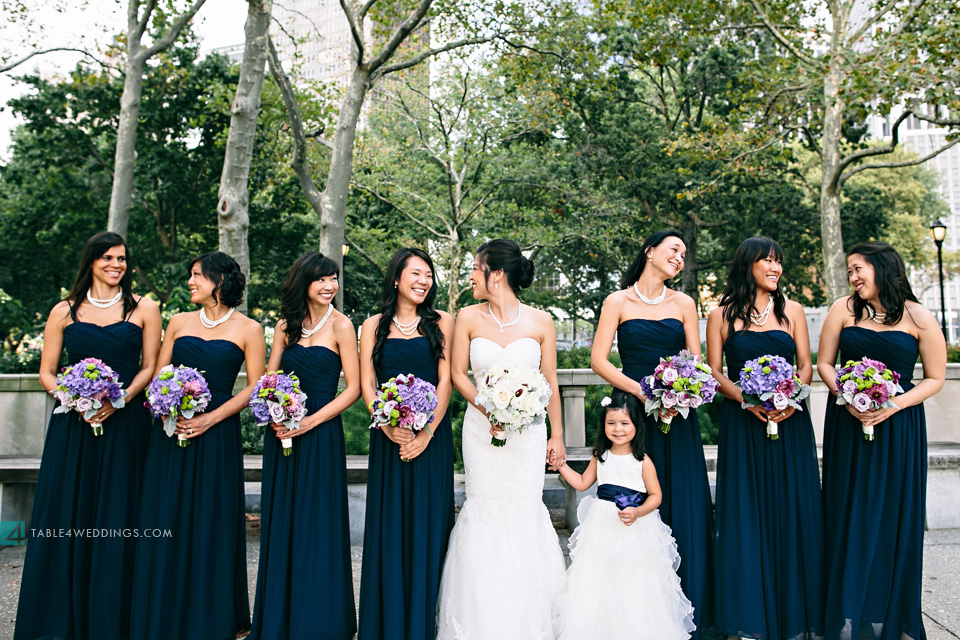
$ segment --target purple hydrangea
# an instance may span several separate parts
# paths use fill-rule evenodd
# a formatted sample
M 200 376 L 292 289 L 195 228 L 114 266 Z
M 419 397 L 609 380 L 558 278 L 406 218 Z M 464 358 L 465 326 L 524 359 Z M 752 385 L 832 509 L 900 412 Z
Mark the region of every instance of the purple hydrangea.
M 113 369 L 97 358 L 86 358 L 75 364 L 63 368 L 57 379 L 57 388 L 52 393 L 61 405 L 54 409 L 54 413 L 65 413 L 73 411 L 83 414 L 85 419 L 91 419 L 107 401 L 117 409 L 125 407 L 125 397 L 119 377 Z M 92 427 L 94 435 L 102 435 L 102 425 L 93 422 Z
M 172 437 L 178 417 L 191 418 L 196 414 L 205 411 L 212 397 L 207 383 L 201 372 L 191 367 L 168 365 L 148 384 L 146 405 L 155 417 L 162 418 L 164 430 L 168 437 Z M 178 438 L 180 446 L 187 446 L 188 441 L 183 438 Z
M 374 418 L 370 428 L 380 428 L 384 425 L 399 426 L 419 430 L 433 422 L 438 400 L 435 387 L 432 383 L 409 374 L 400 374 L 381 385 L 378 396 L 370 403 Z
M 808 397 L 811 390 L 809 386 L 802 383 L 795 373 L 794 368 L 784 357 L 773 355 L 764 355 L 746 362 L 740 373 L 738 384 L 742 392 L 743 400 L 741 404 L 743 408 L 758 406 L 769 412 L 783 411 L 789 407 L 799 410 L 803 409 L 801 401 Z M 767 434 L 773 440 L 778 439 L 778 431 L 776 422 L 768 421 Z

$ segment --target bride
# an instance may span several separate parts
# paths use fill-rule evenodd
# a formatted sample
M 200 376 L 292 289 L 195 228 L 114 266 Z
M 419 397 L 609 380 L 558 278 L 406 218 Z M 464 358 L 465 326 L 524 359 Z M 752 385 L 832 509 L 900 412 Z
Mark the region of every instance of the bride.
M 552 616 L 556 595 L 563 583 L 565 567 L 558 540 L 542 498 L 545 459 L 553 470 L 564 464 L 565 450 L 562 441 L 561 407 L 556 372 L 556 336 L 550 315 L 520 303 L 514 292 L 532 284 L 534 267 L 514 241 L 497 239 L 479 246 L 470 278 L 475 299 L 488 301 L 461 310 L 456 321 L 451 365 L 453 384 L 469 402 L 463 425 L 463 455 L 466 483 L 466 500 L 451 536 L 440 585 L 438 623 L 440 640 L 468 640 L 553 639 Z M 504 447 L 491 445 L 493 428 L 482 410 L 472 402 L 478 392 L 468 375 L 468 360 L 475 374 L 504 359 L 540 369 L 553 390 L 547 409 L 552 434 L 548 441 L 544 424 L 508 436 Z

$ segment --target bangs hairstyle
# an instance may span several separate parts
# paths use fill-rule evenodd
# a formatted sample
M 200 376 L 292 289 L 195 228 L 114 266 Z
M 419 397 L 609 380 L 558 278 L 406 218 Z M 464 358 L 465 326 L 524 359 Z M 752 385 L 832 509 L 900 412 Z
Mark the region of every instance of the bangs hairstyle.
M 246 280 L 237 262 L 225 252 L 215 251 L 203 254 L 192 260 L 188 266 L 187 272 L 188 278 L 192 276 L 193 266 L 198 265 L 202 275 L 214 283 L 213 297 L 216 305 L 221 302 L 229 307 L 237 307 L 242 301 L 245 289 Z
M 433 308 L 438 289 L 438 281 L 434 264 L 428 254 L 417 248 L 401 248 L 394 255 L 386 270 L 383 284 L 380 317 L 376 332 L 376 340 L 373 351 L 373 361 L 376 367 L 380 365 L 384 348 L 396 310 L 398 295 L 398 291 L 394 284 L 398 280 L 411 257 L 417 257 L 424 261 L 433 275 L 433 282 L 423 302 L 417 306 L 417 313 L 420 318 L 418 330 L 428 341 L 432 357 L 438 361 L 443 358 L 444 336 L 439 327 L 440 314 Z
M 479 246 L 476 253 L 476 259 L 484 268 L 485 275 L 484 280 L 486 284 L 492 271 L 503 270 L 510 288 L 515 292 L 528 287 L 533 283 L 535 269 L 533 261 L 523 256 L 520 246 L 515 241 L 504 239 L 494 239 Z
M 605 432 L 605 422 L 608 412 L 616 410 L 625 410 L 636 428 L 636 432 L 632 442 L 633 456 L 642 463 L 645 453 L 644 449 L 645 433 L 649 422 L 641 407 L 639 399 L 615 388 L 611 395 L 611 403 L 601 411 L 599 427 L 597 433 L 597 440 L 592 454 L 601 462 L 613 444 Z
M 122 236 L 113 232 L 101 232 L 90 237 L 85 244 L 81 252 L 80 263 L 76 277 L 71 289 L 66 298 L 70 304 L 70 316 L 74 322 L 78 321 L 77 309 L 86 297 L 93 281 L 92 268 L 94 262 L 102 257 L 107 251 L 116 246 L 124 246 L 126 269 L 119 283 L 122 295 L 124 319 L 134 309 L 135 304 L 132 292 L 132 268 L 130 251 Z
M 292 266 L 285 280 L 280 289 L 281 295 L 281 315 L 285 322 L 286 345 L 296 344 L 301 337 L 301 330 L 308 311 L 308 294 L 310 286 L 321 278 L 336 275 L 339 281 L 339 266 L 331 259 L 318 252 L 308 252 L 297 259 Z
M 847 257 L 860 254 L 874 268 L 874 282 L 878 289 L 878 299 L 886 314 L 883 324 L 892 325 L 899 323 L 904 314 L 906 301 L 919 302 L 913 292 L 906 274 L 904 262 L 898 252 L 889 244 L 882 242 L 866 242 L 855 246 L 849 250 Z M 867 316 L 868 303 L 855 292 L 850 298 L 855 325 Z
M 663 243 L 667 238 L 674 237 L 683 240 L 682 236 L 677 230 L 662 230 L 653 233 L 646 237 L 637 256 L 623 276 L 620 283 L 620 290 L 629 288 L 638 281 L 646 265 L 649 251 Z
M 720 298 L 720 305 L 723 309 L 723 318 L 727 321 L 729 334 L 736 332 L 735 323 L 737 319 L 743 323 L 741 329 L 748 329 L 752 324 L 751 311 L 756 301 L 757 286 L 752 273 L 753 265 L 760 260 L 771 256 L 777 260 L 782 262 L 783 252 L 779 244 L 773 239 L 761 235 L 745 239 L 737 248 L 729 271 L 727 284 Z M 777 289 L 769 294 L 773 300 L 773 313 L 779 324 L 790 327 L 790 322 L 785 313 L 786 300 L 779 282 Z

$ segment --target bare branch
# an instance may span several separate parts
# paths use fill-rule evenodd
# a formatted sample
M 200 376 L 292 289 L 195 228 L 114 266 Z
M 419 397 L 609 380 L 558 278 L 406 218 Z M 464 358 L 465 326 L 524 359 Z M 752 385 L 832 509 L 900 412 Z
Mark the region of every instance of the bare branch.
M 857 42 L 878 22 L 898 4 L 899 0 L 888 0 L 888 3 L 876 9 L 873 13 L 853 35 L 850 42 Z
M 430 233 L 442 239 L 447 239 L 449 236 L 434 229 L 393 201 L 387 197 L 381 194 L 375 189 L 371 188 L 359 183 L 352 181 L 352 184 L 359 189 L 373 196 L 382 202 L 389 205 L 419 226 Z
M 934 116 L 930 116 L 916 111 L 912 111 L 913 115 L 918 119 L 943 127 L 955 127 L 960 126 L 960 120 L 941 119 Z
M 144 9 L 143 15 L 136 24 L 136 28 L 133 38 L 136 42 L 140 41 L 150 22 L 150 18 L 156 6 L 156 0 L 149 0 L 147 5 Z M 137 6 L 140 2 L 130 1 L 130 11 L 135 21 L 137 17 Z
M 362 6 L 358 15 L 359 20 L 363 20 L 366 16 L 369 11 L 372 7 L 378 0 L 367 0 L 363 6 Z
M 405 61 L 400 62 L 380 68 L 376 73 L 371 74 L 371 77 L 381 77 L 388 74 L 415 66 L 420 63 L 429 58 L 439 54 L 466 46 L 476 45 L 493 41 L 497 37 L 491 36 L 489 37 L 467 38 L 452 42 L 446 45 L 426 51 Z
M 771 22 L 757 0 L 750 0 L 750 1 L 765 27 L 777 41 L 789 51 L 793 56 L 809 65 L 816 67 L 822 67 L 822 63 L 798 50 L 783 34 L 778 27 Z
M 409 17 L 400 24 L 377 55 L 370 61 L 369 68 L 372 77 L 396 52 L 400 45 L 407 37 L 422 21 L 432 4 L 433 0 L 419 0 L 417 7 Z M 342 4 L 347 0 L 341 0 Z M 387 71 L 378 75 L 384 75 Z
M 372 265 L 377 269 L 378 273 L 381 277 L 384 275 L 382 267 L 366 252 L 348 236 L 345 235 L 345 241 Z
M 349 24 L 351 33 L 358 50 L 357 64 L 362 66 L 365 53 L 363 39 L 361 31 L 363 25 L 358 25 L 356 17 L 354 16 L 350 7 L 350 0 L 340 0 L 341 7 Z
M 47 49 L 34 51 L 27 55 L 11 63 L 0 66 L 0 73 L 11 70 L 36 56 L 44 55 L 49 53 L 65 51 L 80 53 L 92 59 L 97 62 L 100 62 L 94 55 L 84 50 L 70 47 L 56 47 Z
M 904 30 L 912 24 L 915 17 L 920 8 L 925 4 L 926 0 L 913 0 L 909 10 L 902 20 L 898 24 L 893 33 L 886 37 L 883 44 L 870 53 L 870 57 L 876 57 L 881 55 L 892 47 Z
M 897 168 L 913 166 L 924 163 L 956 145 L 960 142 L 960 137 L 946 144 L 940 148 L 921 158 L 903 161 L 895 162 L 864 164 L 847 171 L 840 177 L 839 181 L 840 187 L 851 177 L 860 172 L 868 169 L 891 168 Z
M 162 37 L 155 41 L 153 45 L 144 51 L 145 58 L 149 58 L 170 46 L 179 36 L 182 30 L 194 16 L 206 0 L 195 0 L 189 9 L 180 16 Z
M 891 128 L 891 138 L 889 142 L 883 145 L 859 150 L 844 157 L 840 161 L 831 180 L 832 186 L 836 186 L 842 184 L 839 180 L 848 166 L 864 158 L 879 155 L 891 154 L 899 144 L 899 127 L 913 113 L 909 110 L 905 110 L 894 123 Z

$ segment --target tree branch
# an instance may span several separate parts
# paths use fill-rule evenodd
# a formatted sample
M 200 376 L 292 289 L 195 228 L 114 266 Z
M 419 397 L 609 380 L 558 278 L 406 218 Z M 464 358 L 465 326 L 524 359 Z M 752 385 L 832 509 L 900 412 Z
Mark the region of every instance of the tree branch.
M 46 49 L 34 51 L 27 55 L 11 63 L 7 63 L 0 66 L 0 73 L 11 70 L 34 57 L 54 52 L 66 51 L 80 53 L 98 62 L 100 61 L 92 54 L 84 50 L 70 47 L 54 47 Z
M 381 277 L 384 275 L 382 267 L 366 252 L 348 236 L 345 235 L 345 239 L 346 243 L 356 250 L 364 258 L 373 266 L 377 269 L 378 273 Z
M 841 159 L 835 171 L 836 178 L 831 181 L 840 184 L 839 179 L 844 173 L 847 167 L 859 160 L 868 157 L 892 153 L 899 144 L 899 127 L 913 113 L 909 110 L 904 110 L 895 122 L 891 128 L 891 141 L 885 145 L 858 150 Z
M 367 0 L 360 10 L 358 17 L 361 21 L 365 18 L 367 14 L 372 7 L 378 0 Z
M 776 40 L 798 59 L 814 67 L 822 67 L 821 63 L 797 49 L 769 19 L 757 0 L 749 0 L 766 28 Z
M 134 40 L 139 43 L 150 22 L 150 17 L 156 6 L 156 0 L 149 0 L 142 16 L 136 24 Z M 135 5 L 140 3 L 131 1 L 131 12 L 135 21 L 137 17 Z
M 205 2 L 205 0 L 195 0 L 191 7 L 177 19 L 164 36 L 154 42 L 154 44 L 145 51 L 145 57 L 149 58 L 170 46 L 179 36 L 182 30 L 193 17 Z
M 373 196 L 382 202 L 389 205 L 428 232 L 440 238 L 445 239 L 449 238 L 448 234 L 441 233 L 425 223 L 402 207 L 374 189 L 353 181 L 352 184 L 359 189 Z
M 375 73 L 371 74 L 371 77 L 378 78 L 391 73 L 412 67 L 433 56 L 462 47 L 490 42 L 496 39 L 495 35 L 490 37 L 467 38 L 459 40 L 437 48 L 431 49 L 405 61 L 386 66 L 381 68 Z
M 839 185 L 842 186 L 849 178 L 858 173 L 867 169 L 894 168 L 908 167 L 924 163 L 956 145 L 960 142 L 960 137 L 946 144 L 940 148 L 921 158 L 896 162 L 866 164 L 860 165 L 844 173 L 839 180 Z
M 396 52 L 400 45 L 407 37 L 421 22 L 432 4 L 433 0 L 419 0 L 417 7 L 409 17 L 401 23 L 390 37 L 379 53 L 372 59 L 369 65 L 369 70 L 372 77 Z
M 350 31 L 358 50 L 357 64 L 362 66 L 365 53 L 363 38 L 361 33 L 362 25 L 358 25 L 356 18 L 353 14 L 350 6 L 350 0 L 340 0 L 340 4 L 350 27 Z

